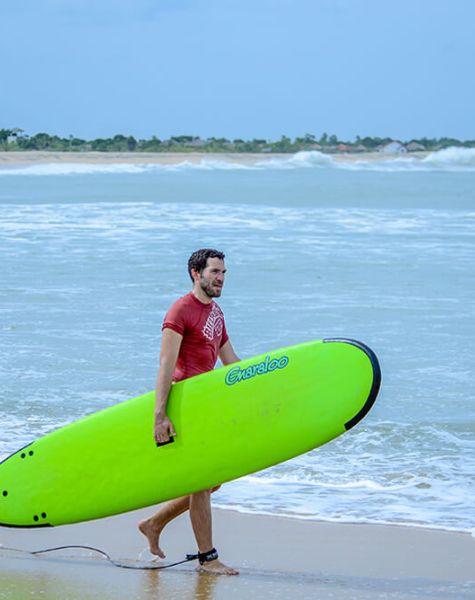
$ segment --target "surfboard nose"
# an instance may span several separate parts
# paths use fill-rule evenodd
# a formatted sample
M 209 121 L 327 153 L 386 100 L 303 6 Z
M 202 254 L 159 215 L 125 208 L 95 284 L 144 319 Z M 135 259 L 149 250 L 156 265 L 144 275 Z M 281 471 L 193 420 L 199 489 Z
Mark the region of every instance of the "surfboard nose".
M 367 399 L 359 411 L 350 419 L 344 424 L 346 430 L 349 430 L 362 420 L 371 409 L 378 395 L 381 384 L 381 370 L 379 362 L 375 354 L 371 348 L 360 341 L 348 338 L 326 338 L 322 340 L 325 343 L 345 343 L 356 347 L 362 351 L 368 358 L 372 368 L 373 378 L 371 387 Z

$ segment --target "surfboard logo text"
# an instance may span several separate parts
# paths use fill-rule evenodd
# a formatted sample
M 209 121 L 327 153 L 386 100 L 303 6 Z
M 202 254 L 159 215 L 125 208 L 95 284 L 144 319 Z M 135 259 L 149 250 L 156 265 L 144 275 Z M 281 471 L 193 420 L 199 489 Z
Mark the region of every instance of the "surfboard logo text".
M 243 369 L 238 366 L 231 368 L 227 373 L 225 377 L 225 383 L 228 385 L 232 385 L 259 375 L 263 375 L 271 372 L 277 369 L 284 369 L 289 363 L 289 358 L 285 355 L 281 357 L 272 359 L 268 355 L 262 362 L 255 364 Z

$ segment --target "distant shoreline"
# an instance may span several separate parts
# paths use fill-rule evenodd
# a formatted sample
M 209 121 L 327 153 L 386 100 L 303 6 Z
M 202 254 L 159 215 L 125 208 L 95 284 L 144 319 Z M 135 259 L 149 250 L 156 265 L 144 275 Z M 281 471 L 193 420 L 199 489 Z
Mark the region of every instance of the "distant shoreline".
M 290 158 L 296 154 L 290 153 L 274 153 L 270 154 L 254 153 L 219 153 L 199 152 L 185 153 L 171 152 L 167 153 L 143 152 L 67 152 L 45 151 L 18 151 L 12 152 L 0 152 L 0 167 L 58 163 L 93 164 L 156 164 L 171 165 L 185 162 L 198 163 L 204 160 L 211 161 L 222 161 L 234 164 L 250 165 L 285 158 Z M 339 162 L 355 162 L 359 161 L 378 162 L 387 160 L 415 158 L 422 159 L 428 156 L 430 151 L 392 154 L 379 152 L 370 152 L 354 154 L 340 153 L 334 153 L 326 155 Z

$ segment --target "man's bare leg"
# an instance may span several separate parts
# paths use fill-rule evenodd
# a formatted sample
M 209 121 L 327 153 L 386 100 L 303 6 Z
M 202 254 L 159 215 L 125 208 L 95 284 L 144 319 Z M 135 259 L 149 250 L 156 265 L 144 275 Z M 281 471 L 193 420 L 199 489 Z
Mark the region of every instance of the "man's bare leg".
M 138 525 L 140 532 L 147 537 L 151 553 L 158 556 L 163 559 L 167 557 L 159 545 L 159 537 L 164 527 L 171 521 L 189 509 L 190 503 L 190 496 L 185 496 L 171 501 L 166 504 L 155 514 L 151 517 L 141 521 Z
M 163 559 L 167 557 L 159 545 L 159 539 L 162 531 L 167 524 L 174 519 L 188 510 L 190 505 L 190 496 L 185 496 L 171 501 L 167 503 L 156 513 L 150 518 L 142 520 L 138 525 L 139 531 L 147 537 L 151 553 L 158 556 Z M 219 485 L 212 488 L 211 493 L 217 491 L 220 487 Z
M 207 490 L 190 495 L 189 503 L 190 518 L 200 554 L 210 551 L 213 547 L 212 538 L 211 490 Z M 238 571 L 221 563 L 217 558 L 209 562 L 205 562 L 196 569 L 201 572 L 207 572 L 216 574 L 237 575 Z

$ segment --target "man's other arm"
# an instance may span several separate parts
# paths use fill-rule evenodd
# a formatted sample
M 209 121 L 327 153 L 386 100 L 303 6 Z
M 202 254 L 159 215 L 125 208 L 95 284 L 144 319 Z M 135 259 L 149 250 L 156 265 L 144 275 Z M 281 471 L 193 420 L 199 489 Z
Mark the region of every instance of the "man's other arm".
M 176 435 L 173 425 L 167 415 L 166 410 L 168 398 L 172 382 L 172 378 L 178 357 L 183 336 L 169 328 L 164 328 L 162 336 L 162 340 L 160 356 L 160 364 L 158 372 L 156 387 L 156 397 L 154 427 L 154 438 L 157 443 L 163 443 L 169 441 L 170 436 Z
M 240 358 L 236 354 L 229 339 L 219 350 L 219 357 L 224 366 L 232 363 L 239 362 Z

